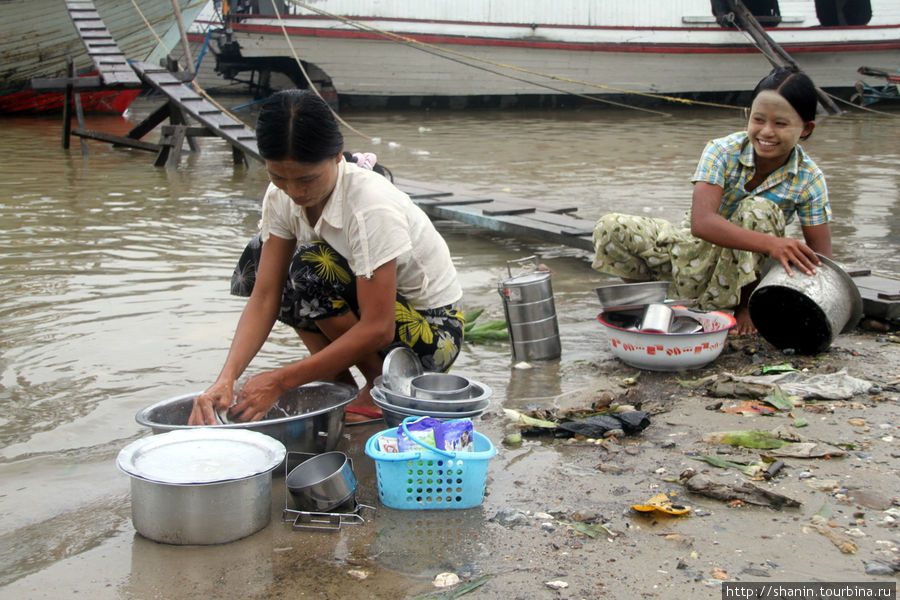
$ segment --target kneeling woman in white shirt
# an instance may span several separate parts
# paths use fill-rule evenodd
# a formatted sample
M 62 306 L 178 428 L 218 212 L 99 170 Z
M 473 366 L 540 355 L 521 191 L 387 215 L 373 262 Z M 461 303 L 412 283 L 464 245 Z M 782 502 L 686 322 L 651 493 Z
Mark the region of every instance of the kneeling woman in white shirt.
M 460 351 L 464 321 L 460 303 L 462 292 L 446 243 L 422 210 L 383 176 L 344 160 L 343 138 L 328 105 L 311 91 L 290 90 L 276 93 L 262 106 L 257 125 L 258 146 L 271 180 L 264 197 L 260 233 L 245 250 L 232 281 L 233 294 L 249 295 L 224 365 L 215 383 L 195 400 L 189 424 L 214 424 L 216 411 L 227 409 L 229 418 L 240 421 L 260 420 L 283 392 L 318 379 L 356 384 L 349 370 L 354 365 L 367 381 L 347 410 L 347 423 L 380 417 L 369 392 L 375 377 L 381 374 L 383 358 L 392 347 L 402 344 L 414 349 L 426 371 L 448 371 Z M 248 379 L 234 399 L 234 385 L 266 340 L 277 318 L 297 330 L 310 355 Z

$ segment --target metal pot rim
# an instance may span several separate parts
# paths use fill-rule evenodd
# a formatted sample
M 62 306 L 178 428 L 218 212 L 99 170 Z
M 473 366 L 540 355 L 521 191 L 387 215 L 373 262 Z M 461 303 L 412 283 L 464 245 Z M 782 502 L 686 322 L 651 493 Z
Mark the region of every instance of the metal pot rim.
M 204 428 L 228 429 L 245 429 L 250 426 L 274 425 L 300 419 L 310 418 L 345 407 L 355 399 L 357 395 L 350 396 L 330 406 L 300 414 L 251 422 L 237 422 L 225 424 L 205 425 Z M 143 426 L 161 428 L 169 430 L 192 429 L 198 427 L 193 425 L 183 425 L 160 423 L 149 420 L 148 415 L 157 408 L 182 400 L 195 398 L 204 392 L 203 391 L 184 394 L 162 400 L 141 409 L 135 415 L 136 422 Z M 310 382 L 314 383 L 326 383 L 330 386 L 344 387 L 349 391 L 359 391 L 348 384 L 336 382 Z
M 840 264 L 817 252 L 816 256 L 822 261 L 823 265 L 828 267 L 839 276 L 840 279 L 847 289 L 851 303 L 850 310 L 851 313 L 847 322 L 840 333 L 845 333 L 853 330 L 861 320 L 864 314 L 863 301 L 858 287 L 849 274 L 844 270 Z M 780 266 L 779 262 L 769 257 L 762 266 L 760 281 L 767 276 L 773 267 Z
M 349 458 L 345 453 L 338 451 L 331 451 L 312 456 L 294 467 L 286 476 L 285 483 L 289 490 L 300 490 L 309 488 L 318 485 L 327 480 L 341 473 L 349 463 L 352 470 L 352 464 Z M 320 457 L 325 457 L 332 455 L 340 455 L 343 459 L 339 467 L 330 473 L 313 482 L 305 482 L 301 485 L 291 484 L 290 479 L 293 473 L 311 461 L 320 460 L 318 461 L 326 460 Z
M 219 428 L 210 427 L 168 432 L 140 439 L 124 447 L 117 455 L 117 467 L 129 476 L 154 484 L 186 486 L 219 484 L 240 481 L 271 472 L 282 463 L 286 455 L 286 448 L 280 441 L 261 433 L 247 430 L 226 431 Z M 184 469 L 180 473 L 172 464 L 174 455 L 181 455 L 196 459 L 192 465 L 192 460 L 186 459 L 179 463 Z M 237 460 L 222 461 L 222 469 L 218 470 L 212 460 L 226 452 L 228 458 Z M 208 450 L 211 454 L 205 455 L 197 450 Z

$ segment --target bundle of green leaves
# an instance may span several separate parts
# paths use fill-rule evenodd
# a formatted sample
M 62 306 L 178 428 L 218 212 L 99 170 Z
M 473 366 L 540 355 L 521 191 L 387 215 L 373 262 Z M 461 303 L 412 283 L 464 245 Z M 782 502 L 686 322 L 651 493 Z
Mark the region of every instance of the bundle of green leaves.
M 482 343 L 497 340 L 507 340 L 509 336 L 507 329 L 507 324 L 505 320 L 494 320 L 475 325 L 476 320 L 480 317 L 485 309 L 478 309 L 465 315 L 464 341 L 472 343 Z

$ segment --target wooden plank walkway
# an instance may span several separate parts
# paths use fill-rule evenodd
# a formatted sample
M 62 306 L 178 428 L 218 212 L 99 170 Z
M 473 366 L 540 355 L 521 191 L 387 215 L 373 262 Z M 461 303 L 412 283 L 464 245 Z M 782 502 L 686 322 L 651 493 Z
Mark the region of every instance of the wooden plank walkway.
M 115 88 L 127 87 L 132 88 L 141 87 L 141 81 L 129 64 L 105 25 L 96 9 L 92 0 L 67 0 L 66 4 L 70 17 L 90 56 L 104 86 Z
M 520 237 L 527 237 L 551 243 L 555 243 L 593 252 L 593 246 L 591 238 L 594 222 L 572 215 L 578 208 L 573 206 L 552 207 L 540 202 L 500 195 L 488 198 L 466 193 L 459 195 L 433 184 L 396 178 L 394 183 L 432 218 L 456 221 L 473 225 L 485 229 Z

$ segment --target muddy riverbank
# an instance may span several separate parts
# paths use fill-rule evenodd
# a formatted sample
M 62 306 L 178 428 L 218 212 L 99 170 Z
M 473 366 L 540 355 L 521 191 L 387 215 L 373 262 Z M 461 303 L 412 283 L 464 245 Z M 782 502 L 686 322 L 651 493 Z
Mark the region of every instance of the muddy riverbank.
M 212 596 L 220 598 L 413 598 L 438 592 L 432 581 L 440 573 L 456 573 L 463 582 L 481 582 L 466 598 L 718 598 L 722 581 L 895 582 L 900 539 L 898 495 L 900 348 L 891 333 L 859 331 L 839 337 L 829 351 L 814 357 L 784 355 L 758 337 L 733 339 L 715 364 L 687 373 L 638 372 L 615 360 L 565 360 L 512 371 L 505 405 L 526 413 L 537 408 L 555 416 L 572 409 L 623 403 L 648 413 L 652 424 L 639 434 L 590 441 L 545 435 L 525 435 L 521 446 L 509 447 L 500 441 L 515 428 L 500 405 L 493 406 L 476 425 L 500 450 L 490 464 L 487 497 L 479 508 L 456 511 L 395 511 L 378 504 L 373 462 L 361 451 L 366 439 L 382 427 L 375 425 L 348 428 L 339 448 L 351 455 L 360 483 L 358 501 L 376 508 L 360 510 L 366 523 L 324 532 L 298 532 L 277 517 L 286 504 L 282 477 L 274 480 L 273 523 L 256 535 L 219 547 L 178 547 L 153 543 L 134 533 L 130 520 L 128 490 L 123 478 L 114 478 L 115 496 L 34 528 L 31 547 L 16 548 L 22 558 L 50 563 L 0 590 L 8 598 L 58 598 L 61 591 L 101 598 L 161 599 Z M 718 374 L 752 375 L 769 366 L 788 364 L 801 371 L 802 379 L 841 372 L 869 382 L 866 391 L 838 400 L 806 399 L 792 409 L 765 414 L 725 412 L 746 397 L 712 394 Z M 736 463 L 752 462 L 768 451 L 703 442 L 704 434 L 717 431 L 785 428 L 828 449 L 822 458 L 784 458 L 785 465 L 770 482 L 701 461 L 704 455 Z M 686 491 L 678 478 L 688 467 L 733 486 L 748 482 L 801 503 L 800 507 L 777 509 L 714 499 Z M 637 512 L 630 507 L 665 493 L 677 504 L 691 507 L 685 516 Z M 580 383 L 561 394 L 544 382 L 559 378 Z M 107 532 L 85 541 L 78 533 L 98 530 Z

